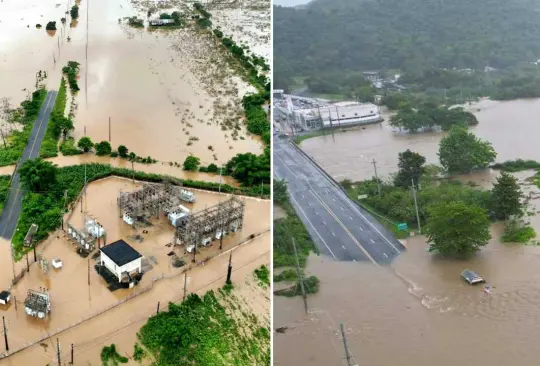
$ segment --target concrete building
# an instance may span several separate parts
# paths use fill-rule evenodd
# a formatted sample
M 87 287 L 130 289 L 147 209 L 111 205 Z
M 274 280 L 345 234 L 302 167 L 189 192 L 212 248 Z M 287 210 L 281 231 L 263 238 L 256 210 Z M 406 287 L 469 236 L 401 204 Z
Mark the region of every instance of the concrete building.
M 364 78 L 373 83 L 379 81 L 380 78 L 379 73 L 380 72 L 374 71 L 364 71 L 363 74 Z
M 118 278 L 119 282 L 131 282 L 131 276 L 135 271 L 139 274 L 142 273 L 142 255 L 123 240 L 119 240 L 100 249 L 101 255 L 100 261 L 102 266 L 104 266 L 114 275 Z
M 310 129 L 324 127 L 345 127 L 380 122 L 383 120 L 381 116 L 379 107 L 370 103 L 344 102 L 337 103 L 317 108 L 301 109 L 294 111 L 294 122 L 298 125 L 305 129 Z

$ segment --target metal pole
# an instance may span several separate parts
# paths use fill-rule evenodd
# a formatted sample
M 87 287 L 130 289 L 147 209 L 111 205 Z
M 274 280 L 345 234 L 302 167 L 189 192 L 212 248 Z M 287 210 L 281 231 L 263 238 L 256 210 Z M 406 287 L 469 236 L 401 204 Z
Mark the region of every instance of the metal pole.
M 157 310 L 156 314 L 159 314 L 160 307 L 160 303 L 159 300 L 157 306 Z
M 184 288 L 183 301 L 185 301 L 187 292 L 187 273 L 186 271 L 184 278 Z
M 61 362 L 61 358 L 60 345 L 59 340 L 57 337 L 57 352 L 58 366 L 62 366 Z
M 220 173 L 219 188 L 219 193 L 221 193 L 222 177 L 222 167 L 220 167 Z
M 376 163 L 375 159 L 373 159 L 372 163 L 374 167 L 375 176 L 377 184 L 378 189 L 378 193 L 380 197 L 381 195 L 381 189 L 380 182 L 378 176 L 377 170 Z
M 28 253 L 26 253 L 25 257 L 26 255 L 27 268 L 27 272 L 29 272 L 29 266 Z
M 111 117 L 109 117 L 109 142 L 111 142 Z
M 231 251 L 230 255 L 228 267 L 227 274 L 226 284 L 231 284 L 232 265 L 232 253 Z
M 5 318 L 3 315 L 2 319 L 3 323 L 3 330 L 5 342 L 5 345 L 6 351 L 9 351 L 9 348 L 7 334 L 7 330 L 5 322 Z
M 351 357 L 348 348 L 347 340 L 345 335 L 343 322 L 342 324 L 341 322 L 340 326 L 342 337 L 344 345 L 347 363 L 348 366 L 351 366 Z
M 296 262 L 297 269 L 297 273 L 299 280 L 304 303 L 305 312 L 307 315 L 308 311 L 307 296 L 305 291 L 304 282 L 300 266 L 297 252 L 295 240 L 296 239 L 292 238 L 292 242 L 294 250 Z
M 88 262 L 88 284 L 90 287 L 90 259 L 89 257 L 87 264 Z
M 71 363 L 73 366 L 74 362 L 74 346 L 72 342 L 71 347 Z
M 132 165 L 132 176 L 133 184 L 135 184 L 135 180 L 134 177 L 135 179 L 134 166 L 134 162 L 133 160 L 131 161 Z
M 411 178 L 412 185 L 412 189 L 415 207 L 417 220 L 419 234 L 421 234 L 421 226 L 419 213 L 416 194 L 416 189 L 415 185 L 414 180 L 415 179 Z

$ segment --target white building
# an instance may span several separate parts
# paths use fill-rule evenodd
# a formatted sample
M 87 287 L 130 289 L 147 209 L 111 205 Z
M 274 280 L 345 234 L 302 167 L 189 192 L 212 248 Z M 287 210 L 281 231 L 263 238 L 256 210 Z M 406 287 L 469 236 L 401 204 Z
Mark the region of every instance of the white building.
M 380 122 L 383 120 L 381 116 L 379 107 L 374 104 L 368 103 L 346 102 L 341 102 L 330 105 L 324 106 L 318 108 L 302 109 L 294 111 L 295 116 L 294 121 L 306 129 L 320 127 L 346 127 L 354 125 L 359 125 Z
M 100 264 L 104 266 L 119 279 L 119 282 L 132 282 L 129 280 L 132 273 L 142 273 L 142 255 L 123 240 L 119 240 L 100 249 L 101 255 Z

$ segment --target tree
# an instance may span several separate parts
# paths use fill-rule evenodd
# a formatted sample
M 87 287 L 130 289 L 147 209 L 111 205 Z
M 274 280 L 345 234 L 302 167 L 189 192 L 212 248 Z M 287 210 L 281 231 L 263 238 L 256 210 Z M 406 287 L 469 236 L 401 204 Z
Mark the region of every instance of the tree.
M 134 152 L 130 152 L 132 153 L 129 153 L 128 158 L 129 161 L 135 161 L 137 157 L 137 156 Z
M 373 103 L 374 101 L 374 94 L 373 89 L 371 86 L 365 85 L 367 86 L 362 86 L 358 91 L 358 98 L 360 102 L 366 102 Z
M 58 167 L 50 162 L 39 159 L 32 159 L 28 160 L 21 166 L 20 173 L 20 178 L 22 183 L 25 188 L 30 190 L 33 192 L 41 192 L 46 190 L 52 186 L 56 181 L 56 176 Z
M 51 21 L 49 22 L 48 22 L 46 26 L 46 30 L 54 31 L 58 29 L 56 27 L 56 23 L 55 21 Z
M 197 157 L 190 155 L 185 160 L 183 164 L 183 169 L 189 171 L 197 171 L 198 168 L 200 164 L 200 159 Z
M 227 171 L 236 179 L 246 186 L 258 185 L 262 183 L 270 183 L 270 149 L 266 147 L 264 153 L 258 156 L 251 153 L 238 154 L 227 162 L 226 167 Z
M 77 19 L 79 16 L 79 7 L 76 5 L 75 5 L 71 8 L 70 13 L 71 16 L 73 20 Z
M 59 117 L 55 119 L 57 128 L 58 128 L 64 137 L 65 138 L 69 132 L 70 131 L 74 129 L 73 121 L 69 118 L 62 116 L 57 116 Z
M 207 170 L 210 173 L 216 173 L 220 170 L 219 169 L 216 164 L 211 163 L 213 164 L 208 165 Z
M 495 218 L 499 220 L 506 220 L 515 215 L 520 215 L 522 212 L 522 206 L 521 201 L 522 193 L 517 182 L 517 179 L 508 173 L 503 172 L 494 185 L 491 191 L 490 207 Z
M 85 153 L 90 151 L 94 146 L 94 144 L 90 138 L 85 136 L 86 137 L 83 137 L 79 140 L 77 145 L 79 149 L 83 150 Z
M 127 158 L 128 156 L 128 148 L 126 146 L 122 145 L 121 144 L 118 148 L 118 152 L 119 156 L 123 158 Z
M 111 155 L 112 149 L 111 144 L 107 141 L 103 141 L 99 143 L 95 144 L 96 154 L 99 156 Z
M 399 170 L 394 180 L 394 184 L 401 187 L 406 188 L 410 187 L 412 183 L 412 180 L 414 180 L 415 185 L 418 185 L 420 177 L 421 177 L 424 171 L 424 165 L 426 161 L 425 157 L 408 149 L 405 152 L 399 153 L 399 162 L 398 164 Z
M 490 163 L 494 161 L 497 155 L 491 144 L 478 138 L 472 133 L 468 132 L 465 128 L 458 126 L 453 126 L 449 134 L 441 140 L 438 154 L 441 164 L 446 171 L 450 173 L 468 173 L 476 169 L 482 169 L 487 167 Z
M 432 207 L 429 213 L 430 214 L 426 230 L 430 246 L 429 251 L 438 253 L 449 256 L 467 257 L 479 251 L 482 247 L 486 245 L 491 237 L 489 230 L 490 223 L 486 211 L 481 207 L 474 205 L 469 205 L 460 201 L 454 201 L 452 202 L 439 204 Z

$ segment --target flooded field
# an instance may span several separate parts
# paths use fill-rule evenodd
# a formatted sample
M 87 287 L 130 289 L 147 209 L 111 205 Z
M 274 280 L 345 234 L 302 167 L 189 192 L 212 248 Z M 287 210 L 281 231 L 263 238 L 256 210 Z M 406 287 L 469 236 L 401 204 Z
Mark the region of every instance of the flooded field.
M 379 174 L 385 176 L 397 171 L 398 153 L 410 149 L 425 156 L 428 163 L 439 163 L 437 155 L 440 140 L 445 134 L 441 132 L 411 134 L 395 132 L 388 124 L 389 117 L 385 116 L 386 122 L 342 133 L 313 138 L 304 141 L 301 145 L 304 150 L 313 157 L 334 177 L 339 181 L 347 178 L 356 181 L 374 176 L 372 160 L 376 160 Z M 535 131 L 540 131 L 540 126 L 537 122 L 537 117 L 540 113 L 540 100 L 519 100 L 504 102 L 485 100 L 467 107 L 477 117 L 479 124 L 471 129 L 477 136 L 491 142 L 498 155 L 496 160 L 500 162 L 518 158 L 540 160 L 540 150 L 533 147 L 537 144 Z
M 44 337 L 49 333 L 72 324 L 144 289 L 156 287 L 154 280 L 160 277 L 172 277 L 183 286 L 182 277 L 173 277 L 181 273 L 182 268 L 175 268 L 169 255 L 171 250 L 188 265 L 191 261 L 194 254 L 184 253 L 183 247 L 173 248 L 168 244 L 172 243 L 174 232 L 172 227 L 164 217 L 152 220 L 151 225 L 134 229 L 121 220 L 116 203 L 116 199 L 120 191 L 132 191 L 141 187 L 138 183 L 134 185 L 129 179 L 107 178 L 89 184 L 84 202 L 84 213 L 94 218 L 103 225 L 107 236 L 107 244 L 122 239 L 126 241 L 144 256 L 143 267 L 147 271 L 138 286 L 132 289 L 123 289 L 112 292 L 108 290 L 105 282 L 93 268 L 96 260 L 89 258 L 84 259 L 75 252 L 75 248 L 62 231 L 58 231 L 38 247 L 38 252 L 49 260 L 58 257 L 63 260 L 64 267 L 58 270 L 52 268 L 47 276 L 37 265 L 32 265 L 30 270 L 12 290 L 16 303 L 2 309 L 7 321 L 13 329 L 10 333 L 10 347 L 14 349 L 22 346 L 26 343 Z M 244 226 L 242 230 L 227 237 L 223 242 L 223 252 L 246 240 L 251 234 L 257 234 L 269 230 L 270 214 L 270 202 L 264 200 L 245 198 L 246 206 Z M 28 289 L 38 289 L 42 287 L 49 289 L 52 300 L 52 312 L 47 321 L 41 321 L 27 316 L 24 312 L 24 301 Z M 186 205 L 194 212 L 216 204 L 221 200 L 226 199 L 228 195 L 195 190 L 197 203 Z M 0 275 L 0 285 L 6 289 L 13 277 L 8 243 L 0 243 L 2 263 Z M 76 227 L 82 228 L 84 220 L 79 203 L 74 209 L 72 216 L 66 216 L 66 220 Z M 198 250 L 197 259 L 201 260 L 220 251 L 218 242 L 214 242 L 211 246 Z M 268 253 L 269 245 L 269 233 L 254 240 L 260 246 Z M 219 275 L 210 264 L 203 266 L 208 269 L 204 276 Z M 16 263 L 17 273 L 26 266 L 26 260 Z M 33 255 L 29 254 L 30 262 L 33 262 Z M 269 254 L 264 259 L 269 262 Z M 155 306 L 153 301 L 151 307 Z
M 183 278 L 163 279 L 155 284 L 152 290 L 131 300 L 123 305 L 109 311 L 59 335 L 59 340 L 62 346 L 62 360 L 69 360 L 69 344 L 75 343 L 75 361 L 87 365 L 101 366 L 100 353 L 103 346 L 115 343 L 120 353 L 124 355 L 132 355 L 137 332 L 156 311 L 157 302 L 161 301 L 161 309 L 166 309 L 167 302 L 181 300 L 183 295 Z M 269 325 L 269 308 L 268 291 L 264 291 L 253 282 L 253 269 L 269 263 L 269 245 L 270 235 L 267 234 L 233 250 L 233 273 L 232 278 L 235 285 L 234 294 L 240 298 L 245 306 L 243 310 L 254 314 L 265 324 Z M 188 292 L 195 292 L 201 295 L 210 290 L 222 287 L 225 281 L 229 256 L 226 254 L 216 258 L 204 266 L 196 268 L 188 273 Z M 37 365 L 55 363 L 55 340 L 51 339 L 39 345 L 34 346 L 5 360 L 0 360 L 0 365 Z M 131 359 L 129 365 L 138 364 Z
M 128 0 L 107 0 L 81 1 L 78 21 L 72 26 L 59 23 L 68 6 L 67 1 L 58 2 L 50 0 L 37 3 L 29 0 L 5 0 L 0 6 L 0 79 L 4 81 L 0 87 L 0 97 L 9 97 L 13 106 L 20 103 L 34 87 L 37 70 L 48 71 L 47 88 L 58 89 L 61 69 L 69 60 L 81 63 L 79 85 L 81 89 L 76 98 L 77 112 L 74 119 L 76 139 L 86 135 L 96 141 L 109 140 L 109 119 L 112 147 L 122 144 L 140 156 L 148 156 L 161 161 L 183 161 L 191 152 L 199 157 L 205 166 L 213 162 L 223 163 L 239 152 L 261 153 L 262 145 L 258 139 L 248 135 L 242 121 L 241 97 L 252 88 L 238 77 L 231 68 L 224 50 L 209 32 L 201 32 L 197 25 L 189 21 L 185 28 L 170 30 L 158 29 L 152 31 L 130 27 L 123 18 L 136 15 L 145 20 L 149 2 L 132 3 Z M 189 16 L 193 5 L 177 1 L 168 2 L 162 1 L 160 6 L 170 12 L 178 10 Z M 57 21 L 58 30 L 50 35 L 45 30 L 45 24 L 51 20 Z M 44 28 L 36 29 L 38 22 Z

